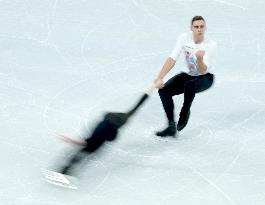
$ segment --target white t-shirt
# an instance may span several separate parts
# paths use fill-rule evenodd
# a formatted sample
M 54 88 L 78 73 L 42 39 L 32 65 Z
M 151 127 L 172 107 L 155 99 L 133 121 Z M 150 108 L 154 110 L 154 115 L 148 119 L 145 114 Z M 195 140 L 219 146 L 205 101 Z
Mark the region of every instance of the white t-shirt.
M 217 44 L 213 41 L 208 39 L 205 36 L 203 42 L 199 43 L 200 44 L 195 44 L 193 38 L 193 34 L 191 33 L 185 33 L 183 34 L 182 34 L 178 37 L 176 45 L 174 49 L 169 57 L 170 57 L 176 61 L 182 52 L 183 52 L 184 55 L 186 60 L 186 64 L 189 71 L 188 74 L 194 76 L 202 75 L 199 70 L 198 68 L 196 55 L 195 55 L 198 50 L 204 50 L 205 54 L 203 58 L 203 62 L 207 65 L 207 69 L 206 73 L 210 72 L 211 65 L 213 52 L 215 49 Z

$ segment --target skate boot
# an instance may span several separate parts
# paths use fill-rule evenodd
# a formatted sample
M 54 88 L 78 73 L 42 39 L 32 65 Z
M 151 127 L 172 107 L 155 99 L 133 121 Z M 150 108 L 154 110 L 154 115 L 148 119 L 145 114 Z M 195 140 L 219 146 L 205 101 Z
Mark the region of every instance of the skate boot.
M 177 131 L 181 131 L 187 124 L 189 119 L 190 114 L 190 110 L 184 110 L 182 107 L 180 114 L 179 113 L 179 118 L 177 126 Z
M 176 126 L 174 121 L 173 121 L 169 122 L 169 123 L 168 127 L 161 131 L 159 131 L 155 133 L 156 135 L 161 137 L 165 137 L 169 136 L 174 137 L 176 136 Z

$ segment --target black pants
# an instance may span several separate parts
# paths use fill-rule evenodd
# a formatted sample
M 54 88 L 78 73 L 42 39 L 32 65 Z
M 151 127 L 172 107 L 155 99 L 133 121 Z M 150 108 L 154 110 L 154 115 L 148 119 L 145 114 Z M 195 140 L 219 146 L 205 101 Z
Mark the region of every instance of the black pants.
M 72 168 L 78 164 L 85 158 L 90 154 L 94 152 L 100 148 L 106 141 L 110 141 L 114 140 L 117 136 L 118 132 L 117 128 L 116 128 L 106 120 L 104 120 L 98 124 L 92 133 L 86 140 L 87 145 L 84 147 L 76 151 L 71 157 L 65 165 L 58 170 L 61 173 L 71 175 Z
M 189 110 L 194 99 L 196 93 L 198 93 L 204 91 L 208 89 L 212 86 L 214 79 L 214 75 L 210 73 L 204 74 L 206 75 L 195 76 L 191 76 L 186 73 L 183 72 L 173 77 L 166 82 L 164 87 L 158 91 L 161 100 L 167 117 L 169 122 L 170 121 L 174 121 L 174 105 L 172 97 L 176 95 L 183 94 L 184 92 L 184 101 L 183 105 L 182 110 L 187 111 Z

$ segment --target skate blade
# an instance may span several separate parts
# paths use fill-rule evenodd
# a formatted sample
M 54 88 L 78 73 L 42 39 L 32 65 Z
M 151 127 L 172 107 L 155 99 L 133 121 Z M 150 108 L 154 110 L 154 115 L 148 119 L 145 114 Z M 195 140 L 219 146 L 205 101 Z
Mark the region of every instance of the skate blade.
M 47 182 L 51 184 L 65 188 L 72 189 L 76 189 L 74 190 L 78 189 L 78 187 L 70 183 L 71 184 L 66 184 L 60 181 L 53 180 L 46 178 L 46 182 Z
M 61 175 L 61 173 L 53 171 L 43 168 L 40 170 L 42 170 L 42 174 L 45 175 L 50 175 L 57 176 Z
M 42 172 L 43 176 L 48 179 L 51 180 L 55 181 L 59 181 L 66 184 L 71 182 L 63 175 L 63 174 L 52 171 L 45 169 L 43 169 Z
M 158 135 L 155 136 L 157 140 L 167 142 L 174 142 L 178 141 L 179 137 L 179 133 L 175 133 L 177 134 L 173 136 L 156 136 Z
M 69 181 L 65 175 L 60 173 L 48 170 L 43 168 L 42 171 L 42 173 L 48 183 L 63 187 L 73 189 L 77 189 L 77 186 L 75 185 L 70 181 Z

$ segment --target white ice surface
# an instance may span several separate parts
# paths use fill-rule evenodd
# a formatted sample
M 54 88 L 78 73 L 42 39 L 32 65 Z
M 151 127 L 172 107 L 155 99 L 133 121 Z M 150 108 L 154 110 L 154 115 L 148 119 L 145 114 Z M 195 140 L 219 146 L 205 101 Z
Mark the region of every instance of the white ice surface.
M 256 0 L 106 0 L 0 0 L 0 123 L 1 136 L 0 151 L 0 205 L 69 205 L 98 204 L 133 205 L 143 204 L 158 205 L 265 205 L 265 67 L 265 28 L 264 1 Z M 163 141 L 154 136 L 154 131 L 163 128 L 166 121 L 157 93 L 145 104 L 129 124 L 120 131 L 119 137 L 114 143 L 109 143 L 81 169 L 77 170 L 80 176 L 80 186 L 78 191 L 71 191 L 49 185 L 42 179 L 40 169 L 54 166 L 71 149 L 56 138 L 56 133 L 78 136 L 93 126 L 106 110 L 124 111 L 132 105 L 146 87 L 150 84 L 174 46 L 177 35 L 189 30 L 190 18 L 199 14 L 206 18 L 208 29 L 206 33 L 218 42 L 218 48 L 215 65 L 216 82 L 212 89 L 195 97 L 189 124 L 176 140 Z M 183 98 L 179 96 L 174 98 L 176 106 L 176 116 L 179 111 Z M 179 72 L 183 65 L 179 63 L 168 77 Z

